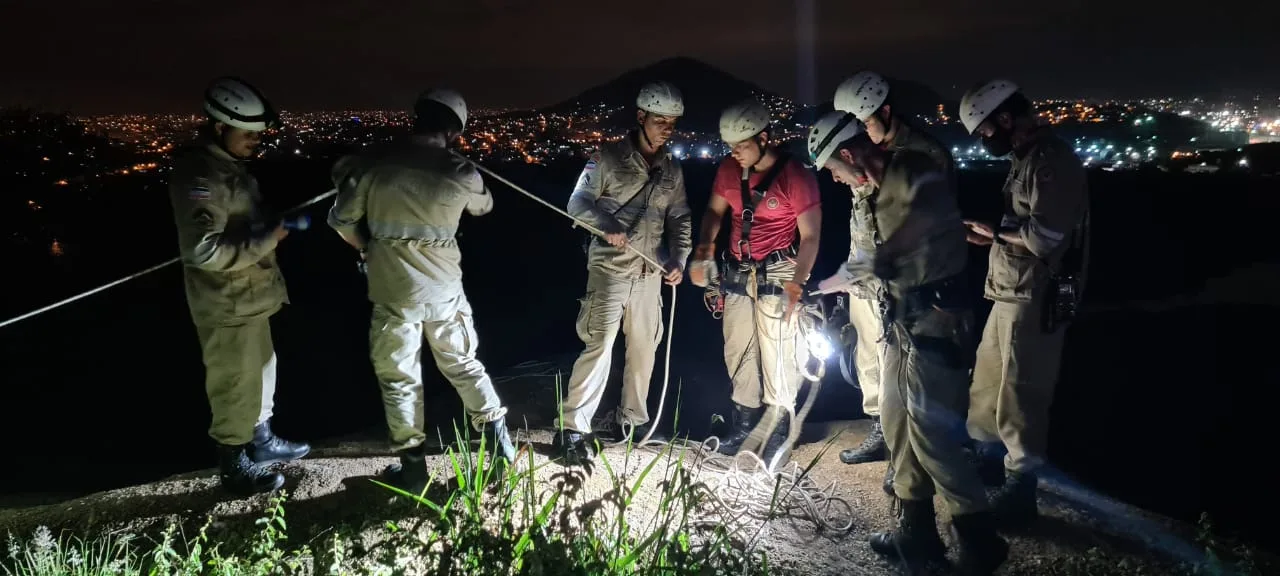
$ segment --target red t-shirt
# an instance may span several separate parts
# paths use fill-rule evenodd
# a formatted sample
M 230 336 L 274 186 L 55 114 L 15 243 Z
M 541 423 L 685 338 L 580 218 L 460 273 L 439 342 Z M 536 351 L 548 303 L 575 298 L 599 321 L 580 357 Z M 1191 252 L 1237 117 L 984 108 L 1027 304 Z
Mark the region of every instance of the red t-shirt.
M 789 248 L 795 240 L 798 215 L 820 205 L 820 194 L 816 178 L 812 171 L 793 159 L 789 159 L 756 206 L 749 241 L 751 256 L 758 259 L 774 251 Z M 731 207 L 731 220 L 730 251 L 737 258 L 741 258 L 738 242 L 741 236 L 742 222 L 741 165 L 730 155 L 722 161 L 713 184 L 713 193 L 723 197 Z M 764 177 L 764 172 L 752 172 L 749 181 L 753 187 Z

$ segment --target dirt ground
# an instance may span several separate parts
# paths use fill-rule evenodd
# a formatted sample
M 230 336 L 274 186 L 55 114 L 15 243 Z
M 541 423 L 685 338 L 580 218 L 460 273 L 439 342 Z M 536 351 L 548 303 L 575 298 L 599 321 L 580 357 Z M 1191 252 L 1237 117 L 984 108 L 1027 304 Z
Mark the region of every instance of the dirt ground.
M 1063 479 L 1041 479 L 1039 521 L 1024 533 L 1006 535 L 1012 548 L 1001 575 L 1167 575 L 1183 573 L 1205 559 L 1203 548 L 1194 544 L 1195 529 L 1090 492 Z M 867 541 L 871 533 L 893 527 L 889 498 L 880 489 L 886 464 L 843 465 L 837 458 L 838 449 L 858 443 L 870 429 L 869 420 L 807 425 L 791 460 L 806 466 L 836 433 L 841 436 L 810 472 L 815 484 L 848 503 L 852 527 L 845 531 L 823 530 L 802 514 L 769 521 L 755 541 L 768 554 L 771 563 L 807 574 L 897 574 L 902 572 L 870 550 Z M 29 535 L 38 525 L 85 535 L 104 530 L 144 530 L 171 519 L 197 523 L 210 514 L 218 527 L 252 522 L 263 511 L 267 498 L 234 499 L 218 489 L 215 470 L 202 470 L 151 483 L 35 506 L 10 504 L 0 511 L 0 530 Z M 379 529 L 385 520 L 412 513 L 369 480 L 394 461 L 381 442 L 372 438 L 354 438 L 317 446 L 310 457 L 283 467 L 291 502 L 286 505 L 291 543 L 316 542 L 334 525 L 358 531 Z M 539 468 L 538 480 L 548 490 L 573 490 L 574 503 L 590 502 L 613 488 L 608 476 L 598 465 L 591 474 L 553 464 Z M 511 426 L 530 421 L 521 412 L 544 408 L 546 394 L 514 378 L 497 379 L 512 407 Z M 635 476 L 656 454 L 652 451 L 627 452 L 623 447 L 608 447 L 603 455 L 617 472 Z M 545 429 L 520 429 L 517 442 L 531 446 L 537 464 L 549 461 L 551 432 Z M 651 479 L 637 495 L 631 513 L 642 519 L 656 509 L 657 479 Z M 723 496 L 725 477 L 708 468 L 701 478 Z M 432 456 L 431 463 L 444 479 L 452 476 L 446 456 Z M 944 539 L 951 543 L 945 507 L 939 502 L 939 527 Z

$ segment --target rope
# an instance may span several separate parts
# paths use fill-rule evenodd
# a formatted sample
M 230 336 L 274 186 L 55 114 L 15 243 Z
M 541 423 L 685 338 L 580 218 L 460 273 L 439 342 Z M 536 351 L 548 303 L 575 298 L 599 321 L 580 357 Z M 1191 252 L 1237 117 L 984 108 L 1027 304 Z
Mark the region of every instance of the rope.
M 169 266 L 180 261 L 181 257 L 175 257 L 133 274 L 82 293 L 7 320 L 0 322 L 0 328 L 28 319 L 87 297 Z M 292 213 L 315 204 L 320 201 L 336 194 L 338 190 L 334 189 L 315 197 L 286 211 L 285 214 Z
M 538 202 L 548 208 L 573 221 L 576 227 L 580 227 L 592 234 L 603 238 L 606 234 L 601 230 L 530 192 L 456 151 L 451 150 L 452 154 L 464 161 L 471 164 L 481 171 L 518 192 Z M 666 268 L 655 260 L 628 243 L 626 247 L 665 275 L 667 273 Z
M 786 450 L 780 450 L 771 465 L 766 465 L 758 455 L 749 451 L 741 451 L 732 458 L 714 453 L 720 441 L 713 435 L 700 443 L 681 442 L 686 446 L 697 449 L 699 453 L 698 461 L 721 473 L 724 480 L 718 488 L 707 487 L 707 492 L 720 511 L 723 520 L 745 526 L 744 519 L 768 520 L 779 508 L 790 514 L 798 512 L 824 529 L 842 532 L 850 530 L 854 524 L 852 504 L 835 495 L 835 482 L 822 489 L 794 462 L 787 468 L 777 471 L 777 460 Z M 663 383 L 658 410 L 645 436 L 632 446 L 652 452 L 675 443 L 651 439 L 663 412 L 670 379 L 670 363 L 676 302 L 676 286 L 671 286 L 672 300 L 669 314 Z M 454 151 L 455 155 L 511 188 L 564 216 L 594 235 L 603 236 L 603 232 L 462 155 Z M 798 439 L 802 423 L 816 400 L 819 383 L 815 383 L 798 416 L 793 407 L 787 407 L 791 428 L 788 435 L 787 447 Z M 666 272 L 662 266 L 629 244 L 628 248 L 658 269 Z M 630 423 L 620 423 L 625 437 L 630 438 Z M 781 353 L 776 367 L 781 372 Z M 740 465 L 742 459 L 747 459 L 747 467 Z M 764 450 L 765 442 L 761 442 L 760 450 Z M 775 489 L 779 498 L 775 501 Z M 834 512 L 832 508 L 844 508 Z

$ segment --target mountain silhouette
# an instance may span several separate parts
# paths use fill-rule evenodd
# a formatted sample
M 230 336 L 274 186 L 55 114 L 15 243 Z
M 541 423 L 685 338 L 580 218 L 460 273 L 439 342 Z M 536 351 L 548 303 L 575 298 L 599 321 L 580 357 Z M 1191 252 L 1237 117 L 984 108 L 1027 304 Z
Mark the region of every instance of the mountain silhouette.
M 675 85 L 682 93 L 685 105 L 685 114 L 680 122 L 679 129 L 713 133 L 717 131 L 721 112 L 731 104 L 754 95 L 763 99 L 777 98 L 775 94 L 698 60 L 686 57 L 677 57 L 663 60 L 647 66 L 631 70 L 607 82 L 590 88 L 563 102 L 544 109 L 548 112 L 569 112 L 581 107 L 600 104 L 623 107 L 612 119 L 622 125 L 628 126 L 634 123 L 634 103 L 640 88 L 648 82 L 665 81 Z

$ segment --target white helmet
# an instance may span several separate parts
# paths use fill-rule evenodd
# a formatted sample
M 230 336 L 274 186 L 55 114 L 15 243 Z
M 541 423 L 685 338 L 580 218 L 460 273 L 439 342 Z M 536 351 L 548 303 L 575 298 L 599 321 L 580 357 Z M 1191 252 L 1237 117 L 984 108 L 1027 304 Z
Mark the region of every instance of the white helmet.
M 771 114 L 768 108 L 755 98 L 745 100 L 726 109 L 721 115 L 719 127 L 722 140 L 731 145 L 751 138 L 768 128 L 771 120 Z
M 418 100 L 419 103 L 430 101 L 442 104 L 451 110 L 459 119 L 462 127 L 465 127 L 468 117 L 468 112 L 466 104 L 464 100 L 460 94 L 453 90 L 440 88 L 431 90 L 421 95 Z
M 665 82 L 657 82 L 644 85 L 640 90 L 636 102 L 637 107 L 645 111 L 665 116 L 679 117 L 683 115 L 684 106 L 681 92 L 672 84 Z
M 963 97 L 960 104 L 960 114 L 962 122 L 971 136 L 975 133 L 979 125 L 986 120 L 991 113 L 1011 96 L 1019 91 L 1018 85 L 1006 80 L 997 79 L 988 82 L 967 92 Z
M 840 144 L 863 133 L 862 125 L 853 114 L 839 111 L 833 111 L 823 116 L 811 127 L 807 143 L 810 163 L 817 169 L 821 170 Z
M 210 117 L 219 122 L 249 131 L 260 132 L 275 127 L 279 121 L 279 117 L 268 101 L 253 87 L 243 80 L 231 76 L 215 79 L 205 92 L 203 108 Z
M 834 99 L 834 106 L 836 110 L 854 114 L 859 121 L 865 122 L 869 117 L 883 106 L 889 96 L 889 84 L 881 75 L 871 71 L 862 71 L 841 83 L 837 89 Z

